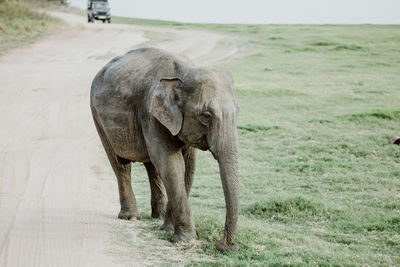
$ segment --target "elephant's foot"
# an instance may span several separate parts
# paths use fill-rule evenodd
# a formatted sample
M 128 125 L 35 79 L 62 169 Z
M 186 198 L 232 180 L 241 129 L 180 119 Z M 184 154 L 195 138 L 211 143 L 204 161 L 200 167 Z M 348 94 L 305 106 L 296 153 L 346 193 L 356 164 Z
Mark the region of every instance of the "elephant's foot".
M 173 231 L 174 229 L 174 227 L 171 221 L 165 221 L 163 225 L 160 228 L 160 230 L 163 230 L 169 232 L 169 231 Z
M 183 242 L 186 243 L 193 240 L 197 239 L 197 235 L 195 231 L 190 232 L 186 232 L 180 231 L 182 232 L 175 232 L 171 239 L 172 242 L 175 243 Z
M 171 210 L 167 208 L 165 215 L 164 223 L 163 224 L 160 228 L 161 230 L 168 231 L 172 231 L 174 230 L 174 226 L 172 220 Z
M 225 239 L 223 239 L 219 242 L 218 249 L 218 250 L 223 252 L 232 251 L 238 251 L 240 248 L 238 244 L 234 242 L 230 244 L 227 244 Z
M 156 211 L 152 211 L 151 216 L 152 218 L 157 219 L 162 217 L 163 216 L 160 212 Z
M 140 220 L 140 217 L 138 211 L 122 210 L 122 208 L 118 215 L 119 220 L 120 219 L 127 220 L 131 220 L 135 219 Z
M 162 205 L 164 206 L 160 206 L 153 208 L 152 207 L 152 212 L 151 217 L 154 218 L 158 218 L 165 217 L 166 215 L 166 205 Z
M 167 203 L 167 201 L 163 194 L 156 196 L 152 191 L 152 197 L 151 195 L 152 201 L 151 199 L 152 218 L 157 218 L 166 217 Z

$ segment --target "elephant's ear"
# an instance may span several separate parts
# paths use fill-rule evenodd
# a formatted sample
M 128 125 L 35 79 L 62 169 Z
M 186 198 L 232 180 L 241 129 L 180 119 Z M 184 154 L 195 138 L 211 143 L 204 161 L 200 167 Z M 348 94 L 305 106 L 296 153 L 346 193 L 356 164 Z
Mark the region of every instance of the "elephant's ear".
M 150 108 L 150 113 L 162 124 L 170 131 L 173 136 L 177 135 L 180 131 L 182 127 L 183 115 L 178 106 L 179 97 L 178 88 L 182 85 L 182 80 L 178 78 L 164 78 L 160 80 L 160 84 L 155 88 L 154 94 L 151 101 Z

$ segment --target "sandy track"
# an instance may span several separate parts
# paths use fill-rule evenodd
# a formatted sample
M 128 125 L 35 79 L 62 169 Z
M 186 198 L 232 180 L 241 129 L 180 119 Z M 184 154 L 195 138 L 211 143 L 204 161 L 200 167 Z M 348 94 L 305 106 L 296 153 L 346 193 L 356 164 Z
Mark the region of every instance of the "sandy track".
M 53 35 L 30 46 L 10 51 L 0 58 L 0 266 L 90 266 L 139 265 L 157 263 L 141 256 L 141 251 L 126 250 L 132 260 L 128 263 L 112 253 L 120 244 L 112 243 L 111 226 L 126 228 L 131 238 L 136 238 L 135 242 L 157 246 L 157 240 L 144 240 L 137 236 L 134 223 L 116 220 L 119 209 L 117 184 L 92 122 L 89 106 L 89 90 L 91 81 L 98 70 L 111 58 L 146 43 L 175 52 L 183 53 L 202 65 L 212 64 L 236 54 L 239 50 L 237 45 L 228 38 L 209 32 L 178 30 L 110 24 L 85 24 L 85 18 L 75 15 L 54 12 L 50 14 L 65 20 L 72 25 L 69 29 Z M 148 40 L 147 35 L 155 36 L 155 40 Z M 222 50 L 221 41 L 225 46 Z

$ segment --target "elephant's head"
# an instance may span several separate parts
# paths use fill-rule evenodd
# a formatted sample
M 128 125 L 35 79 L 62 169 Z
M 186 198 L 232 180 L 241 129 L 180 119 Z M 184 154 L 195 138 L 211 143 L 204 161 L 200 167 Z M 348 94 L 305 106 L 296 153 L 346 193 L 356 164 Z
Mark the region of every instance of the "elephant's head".
M 151 105 L 151 112 L 155 118 L 165 126 L 173 135 L 178 137 L 183 142 L 203 150 L 209 149 L 219 164 L 221 179 L 225 196 L 226 210 L 226 218 L 224 235 L 219 244 L 219 249 L 224 251 L 229 250 L 238 250 L 238 246 L 234 241 L 238 215 L 238 136 L 236 124 L 238 109 L 238 105 L 233 93 L 233 80 L 226 71 L 201 69 L 188 70 L 182 77 L 166 77 L 161 79 Z

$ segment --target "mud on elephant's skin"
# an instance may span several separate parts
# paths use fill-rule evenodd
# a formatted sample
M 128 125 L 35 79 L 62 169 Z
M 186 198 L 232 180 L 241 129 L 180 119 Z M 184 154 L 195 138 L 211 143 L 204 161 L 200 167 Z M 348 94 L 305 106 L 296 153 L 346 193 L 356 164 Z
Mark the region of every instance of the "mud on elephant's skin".
M 174 231 L 172 242 L 186 242 L 197 238 L 192 214 L 188 201 L 189 193 L 193 180 L 196 158 L 196 148 L 210 151 L 219 164 L 226 205 L 226 219 L 224 233 L 218 248 L 223 251 L 240 249 L 234 241 L 238 216 L 238 135 L 236 125 L 238 106 L 233 93 L 233 82 L 231 76 L 225 71 L 212 69 L 198 68 L 185 57 L 174 55 L 158 49 L 146 48 L 131 51 L 124 55 L 114 59 L 99 71 L 93 81 L 91 89 L 91 109 L 96 127 L 110 162 L 117 177 L 121 208 L 118 218 L 131 219 L 140 218 L 131 185 L 131 162 L 141 162 L 145 165 L 150 181 L 152 217 L 164 216 L 165 220 L 162 229 Z

